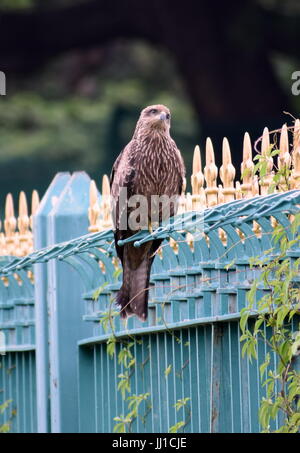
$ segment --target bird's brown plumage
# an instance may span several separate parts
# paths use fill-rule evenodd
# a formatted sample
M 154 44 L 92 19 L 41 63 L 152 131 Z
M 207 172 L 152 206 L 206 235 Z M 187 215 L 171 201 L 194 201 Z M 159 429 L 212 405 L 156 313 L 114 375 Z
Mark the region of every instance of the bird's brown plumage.
M 151 266 L 156 251 L 160 245 L 161 240 L 154 240 L 144 244 L 138 248 L 134 247 L 132 243 L 119 246 L 117 242 L 138 232 L 130 228 L 125 229 L 122 225 L 122 214 L 127 221 L 131 211 L 128 207 L 128 199 L 135 195 L 143 195 L 148 201 L 148 208 L 147 217 L 151 220 L 151 196 L 155 195 L 160 196 L 164 195 L 169 197 L 180 196 L 185 175 L 185 167 L 179 150 L 170 135 L 170 110 L 163 105 L 154 105 L 145 108 L 141 113 L 132 139 L 118 157 L 113 167 L 111 175 L 111 186 L 112 206 L 114 214 L 115 228 L 115 242 L 117 253 L 122 263 L 123 271 L 123 282 L 117 296 L 117 303 L 121 308 L 121 316 L 125 317 L 135 314 L 142 320 L 147 319 L 148 290 Z M 175 215 L 176 204 L 171 202 L 169 216 Z M 126 199 L 121 200 L 121 188 L 126 188 Z M 159 220 L 162 220 L 163 213 L 159 207 Z

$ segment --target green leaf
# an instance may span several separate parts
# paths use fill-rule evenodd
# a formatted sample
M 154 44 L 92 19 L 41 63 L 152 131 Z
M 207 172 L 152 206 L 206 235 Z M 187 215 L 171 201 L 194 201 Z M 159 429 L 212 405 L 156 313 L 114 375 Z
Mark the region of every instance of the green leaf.
M 172 433 L 177 433 L 181 427 L 185 426 L 185 422 L 183 421 L 181 421 L 177 423 L 169 428 L 169 432 Z
M 11 398 L 10 400 L 6 400 L 5 402 L 0 405 L 0 414 L 3 414 L 4 412 L 9 406 L 12 402 Z
M 228 270 L 232 267 L 233 267 L 236 261 L 236 259 L 235 257 L 232 261 L 224 266 L 225 269 Z
M 241 327 L 242 332 L 245 332 L 246 325 L 249 317 L 249 313 L 248 309 L 242 309 L 241 312 L 240 325 L 240 329 Z
M 113 277 L 116 281 L 122 272 L 122 269 L 120 268 L 118 268 L 118 270 L 117 268 L 113 274 Z
M 267 353 L 266 358 L 264 362 L 260 367 L 260 375 L 261 379 L 262 379 L 266 369 L 268 366 L 270 362 L 270 355 L 271 354 Z
M 103 291 L 104 289 L 108 284 L 108 282 L 104 282 L 100 287 L 95 290 L 92 296 L 93 300 L 97 300 Z
M 116 338 L 113 336 L 111 336 L 107 341 L 107 351 L 108 355 L 112 358 L 114 356 L 116 348 Z
M 176 411 L 179 411 L 182 407 L 186 406 L 187 403 L 190 399 L 190 397 L 185 397 L 187 398 L 178 399 L 174 406 L 176 409 Z
M 132 422 L 131 418 L 125 418 L 123 415 L 121 416 L 114 417 L 114 421 L 120 422 L 116 424 L 113 429 L 113 432 L 124 433 L 126 432 L 126 426 L 130 424 Z
M 264 321 L 264 317 L 262 317 L 264 316 L 260 317 L 256 320 L 254 328 L 254 334 L 255 336 L 258 332 L 260 327 Z
M 8 421 L 7 423 L 5 423 L 1 425 L 0 426 L 0 433 L 8 433 L 10 431 L 11 425 Z
M 300 332 L 298 331 L 299 332 L 294 332 L 293 336 L 293 340 L 291 350 L 292 357 L 293 356 L 299 355 L 300 351 Z
M 165 370 L 164 373 L 166 378 L 167 378 L 171 371 L 172 367 L 171 363 Z

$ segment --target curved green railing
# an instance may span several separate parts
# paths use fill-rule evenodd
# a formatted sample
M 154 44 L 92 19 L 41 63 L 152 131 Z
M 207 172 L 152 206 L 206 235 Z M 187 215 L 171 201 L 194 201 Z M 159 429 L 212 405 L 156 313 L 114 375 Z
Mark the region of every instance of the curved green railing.
M 249 259 L 254 256 L 274 256 L 279 250 L 271 238 L 274 222 L 282 225 L 291 237 L 289 217 L 299 211 L 300 191 L 296 190 L 236 201 L 199 212 L 188 212 L 174 218 L 151 233 L 143 230 L 122 243 L 131 241 L 135 247 L 155 238 L 164 239 L 161 251 L 156 257 L 152 268 L 148 320 L 144 323 L 133 317 L 121 322 L 113 301 L 121 283 L 121 276 L 113 261 L 115 254 L 112 230 L 86 235 L 89 179 L 83 172 L 72 175 L 58 174 L 43 200 L 35 221 L 36 252 L 22 258 L 2 257 L 0 264 L 0 328 L 5 334 L 7 355 L 3 357 L 0 381 L 4 399 L 11 399 L 16 410 L 10 426 L 16 431 L 64 432 L 81 431 L 112 431 L 115 424 L 114 418 L 126 412 L 126 403 L 117 390 L 120 375 L 124 370 L 115 355 L 112 359 L 106 354 L 106 343 L 109 338 L 138 340 L 134 345 L 135 366 L 131 385 L 136 394 L 149 394 L 149 401 L 142 404 L 145 417 L 137 418 L 130 428 L 138 432 L 165 432 L 185 417 L 185 430 L 195 432 L 241 432 L 258 431 L 257 408 L 264 391 L 259 385 L 258 368 L 265 350 L 255 365 L 241 358 L 238 323 L 240 310 L 246 305 L 246 294 L 260 270 L 249 267 Z M 188 416 L 185 407 L 177 412 L 173 405 L 184 397 L 189 401 Z M 300 250 L 296 247 L 289 252 L 292 260 L 300 257 Z M 260 235 L 253 234 L 253 221 L 259 226 Z M 258 299 L 268 289 L 260 287 L 257 294 Z M 170 239 L 176 241 L 177 247 L 172 247 Z M 117 342 L 116 351 L 124 346 Z M 226 236 L 226 242 L 220 233 L 221 229 Z M 165 369 L 173 370 L 166 377 Z M 58 201 L 53 205 L 54 195 Z M 30 273 L 34 274 L 34 285 Z

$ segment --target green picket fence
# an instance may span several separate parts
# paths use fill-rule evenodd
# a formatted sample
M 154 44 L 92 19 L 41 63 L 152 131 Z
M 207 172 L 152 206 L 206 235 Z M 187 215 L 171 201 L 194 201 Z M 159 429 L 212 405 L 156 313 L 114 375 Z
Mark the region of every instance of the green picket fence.
M 272 219 L 288 228 L 290 215 L 297 213 L 300 202 L 300 191 L 296 190 L 231 202 L 201 212 L 188 212 L 152 233 L 141 232 L 131 239 L 137 246 L 155 237 L 164 239 L 162 254 L 156 257 L 152 269 L 148 321 L 143 323 L 133 316 L 125 323 L 115 314 L 114 297 L 120 285 L 120 275 L 112 264 L 115 254 L 112 231 L 89 234 L 87 217 L 90 179 L 85 173 L 57 174 L 42 201 L 34 223 L 35 252 L 23 258 L 3 258 L 1 263 L 0 298 L 0 328 L 5 338 L 6 354 L 1 356 L 0 381 L 0 403 L 9 402 L 0 419 L 0 426 L 9 421 L 12 432 L 112 432 L 117 425 L 133 432 L 166 432 L 178 429 L 185 432 L 259 432 L 258 408 L 265 391 L 260 382 L 259 368 L 267 352 L 265 345 L 260 345 L 258 361 L 250 361 L 241 355 L 239 322 L 240 311 L 246 304 L 246 295 L 258 273 L 257 269 L 250 269 L 249 259 L 272 248 L 275 254 L 278 246 L 271 241 Z M 125 419 L 135 403 L 138 407 L 137 416 L 130 422 Z M 269 289 L 260 286 L 256 296 L 258 301 Z M 261 236 L 253 235 L 253 221 L 260 226 Z M 191 248 L 187 242 L 188 232 L 197 238 Z M 296 248 L 289 253 L 293 260 L 300 257 L 300 250 Z M 169 237 L 178 243 L 178 251 L 169 244 Z M 218 234 L 221 227 L 227 238 L 226 244 Z M 33 270 L 35 284 L 28 277 L 28 270 Z M 271 355 L 270 368 L 274 365 L 276 355 Z M 111 343 L 111 350 L 107 350 L 107 340 Z M 297 331 L 296 320 L 291 328 Z M 273 428 L 281 423 L 276 419 Z

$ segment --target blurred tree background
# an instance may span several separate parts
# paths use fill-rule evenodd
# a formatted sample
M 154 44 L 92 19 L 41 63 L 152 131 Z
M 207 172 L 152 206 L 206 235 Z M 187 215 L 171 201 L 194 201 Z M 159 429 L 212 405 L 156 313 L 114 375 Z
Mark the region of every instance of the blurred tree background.
M 292 119 L 282 112 L 287 111 L 296 117 L 299 113 L 300 96 L 291 96 L 292 73 L 300 69 L 299 27 L 300 7 L 298 0 L 255 0 L 216 2 L 205 0 L 178 2 L 174 0 L 154 0 L 150 3 L 133 0 L 96 0 L 0 0 L 0 69 L 7 74 L 7 96 L 0 96 L 0 199 L 10 190 L 14 195 L 22 189 L 29 193 L 35 187 L 42 195 L 57 171 L 86 170 L 99 184 L 102 173 L 109 173 L 115 158 L 130 139 L 140 111 L 147 104 L 164 103 L 172 110 L 172 135 L 183 153 L 187 166 L 187 175 L 190 176 L 193 147 L 199 143 L 203 154 L 206 135 L 212 137 L 219 165 L 222 138 L 225 134 L 231 142 L 234 162 L 237 168 L 242 160 L 242 136 L 247 129 L 254 140 L 261 134 L 263 127 L 277 128 Z
M 114 160 L 123 147 L 131 138 L 140 109 L 148 104 L 163 103 L 169 106 L 174 113 L 172 128 L 174 137 L 183 150 L 191 151 L 199 136 L 195 115 L 184 93 L 183 87 L 178 77 L 171 77 L 173 69 L 172 61 L 161 52 L 142 43 L 119 42 L 107 47 L 104 51 L 97 49 L 83 54 L 76 52 L 55 60 L 39 73 L 15 82 L 7 81 L 7 96 L 0 99 L 2 106 L 0 113 L 0 189 L 2 194 L 8 191 L 29 190 L 36 188 L 44 191 L 57 171 L 85 170 L 99 182 L 103 173 L 109 173 Z M 84 75 L 79 72 L 83 67 Z

